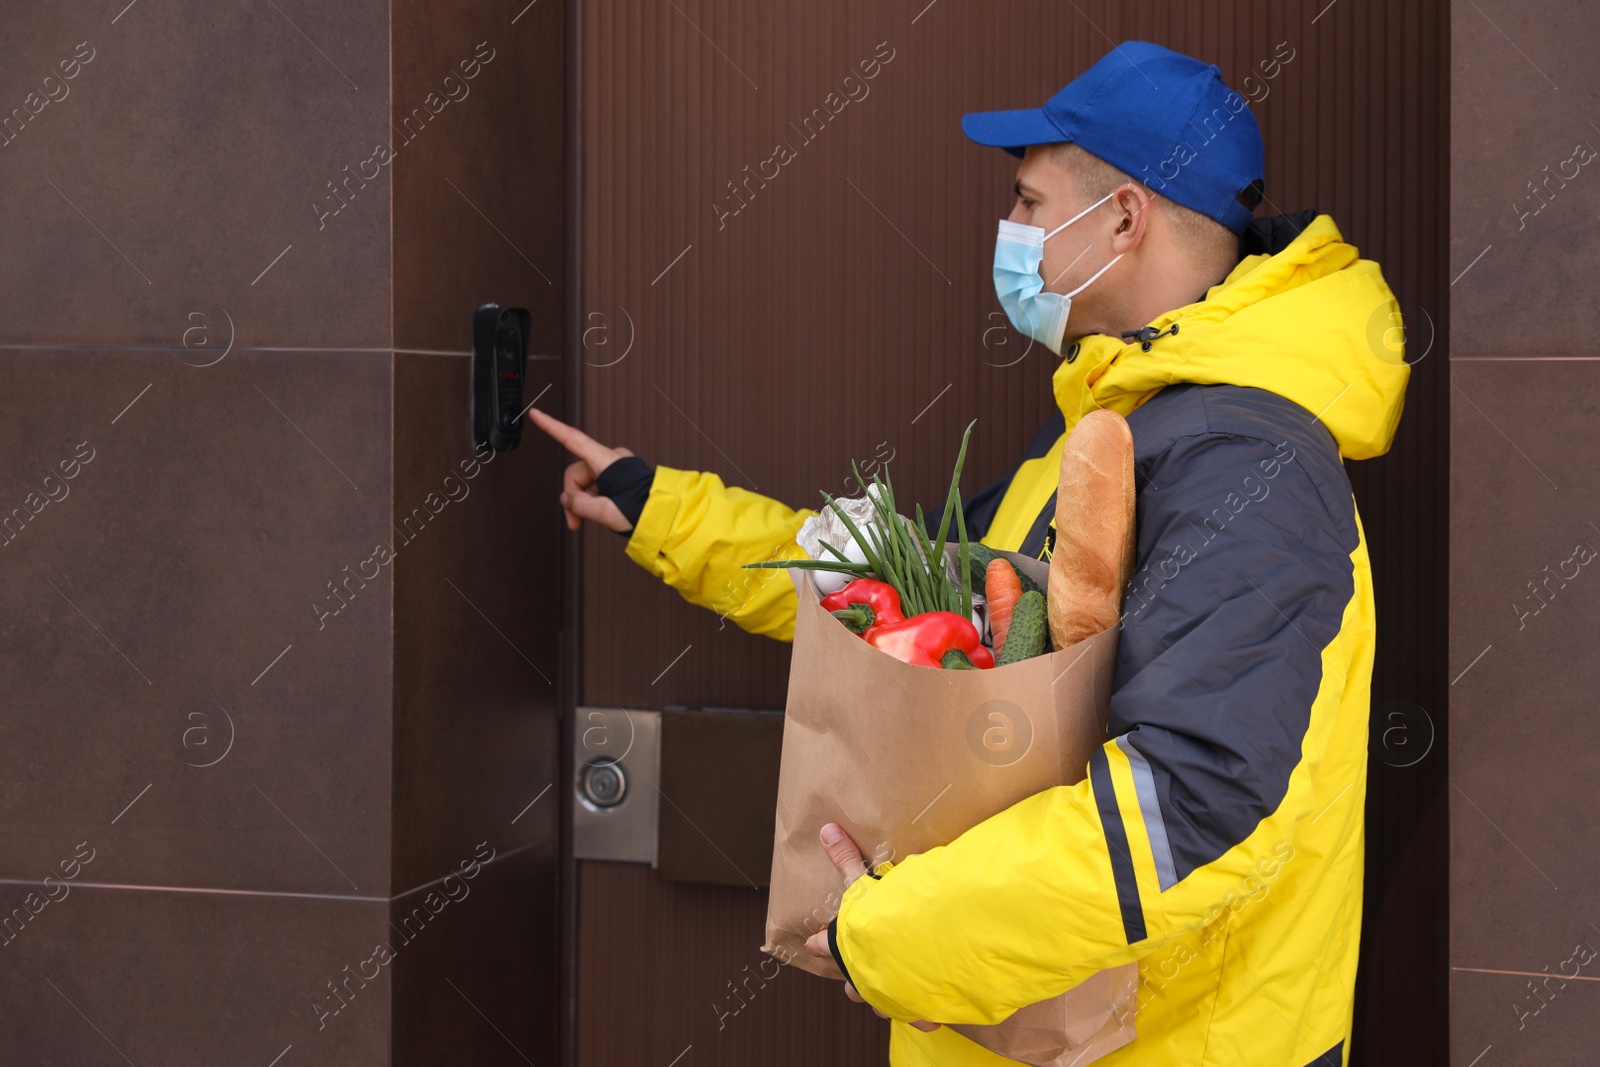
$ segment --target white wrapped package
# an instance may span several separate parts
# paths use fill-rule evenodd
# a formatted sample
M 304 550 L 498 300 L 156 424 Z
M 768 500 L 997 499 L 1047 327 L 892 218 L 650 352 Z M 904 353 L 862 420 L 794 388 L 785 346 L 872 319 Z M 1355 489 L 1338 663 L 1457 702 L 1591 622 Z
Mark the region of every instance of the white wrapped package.
M 838 549 L 851 561 L 864 564 L 868 562 L 866 554 L 855 541 L 845 524 L 831 506 L 825 506 L 816 514 L 807 518 L 796 535 L 796 541 L 811 560 L 837 560 L 836 556 L 823 547 L 823 541 Z M 869 527 L 882 531 L 882 521 L 878 509 L 867 496 L 843 499 L 835 498 L 838 505 L 865 536 Z M 820 595 L 825 596 L 844 588 L 855 576 L 843 572 L 811 570 L 812 580 Z M 984 643 L 989 645 L 990 639 L 984 591 L 980 586 L 971 590 L 973 606 L 972 619 Z M 948 563 L 946 571 L 953 584 L 959 580 L 954 563 Z M 876 483 L 868 486 L 866 492 L 881 501 Z M 904 516 L 896 516 L 909 528 L 915 529 L 915 523 Z M 798 576 L 791 567 L 791 575 L 798 583 Z
M 815 515 L 808 517 L 796 535 L 796 540 L 809 558 L 816 560 L 837 560 L 836 556 L 821 545 L 824 541 L 836 548 L 853 562 L 864 564 L 868 562 L 865 552 L 857 545 L 845 524 L 831 506 L 825 506 Z M 881 522 L 874 501 L 863 496 L 858 498 L 836 499 L 836 503 L 864 534 L 869 525 L 881 530 Z M 851 574 L 813 569 L 812 578 L 819 592 L 825 596 L 842 588 L 854 579 Z M 881 501 L 874 491 L 875 486 L 869 486 L 866 491 Z

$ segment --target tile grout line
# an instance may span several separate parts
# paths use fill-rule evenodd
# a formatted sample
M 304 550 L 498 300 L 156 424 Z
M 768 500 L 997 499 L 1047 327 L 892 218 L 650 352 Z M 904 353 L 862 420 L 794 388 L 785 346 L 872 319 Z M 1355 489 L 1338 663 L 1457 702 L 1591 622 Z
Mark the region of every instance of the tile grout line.
M 1600 975 L 1568 975 L 1564 973 L 1534 972 L 1453 966 L 1449 970 L 1456 971 L 1541 978 L 1556 978 L 1566 980 L 1572 980 L 1600 982 Z
M 498 853 L 488 861 L 481 865 L 486 868 L 501 860 L 549 843 L 558 841 L 558 833 L 519 846 L 505 853 Z M 388 899 L 393 902 L 443 883 L 450 876 L 459 876 L 459 872 L 451 871 L 450 873 L 403 891 Z
M 439 884 L 456 872 L 450 873 L 389 896 L 383 896 L 274 890 L 256 890 L 225 888 L 90 882 L 75 881 L 70 883 L 73 888 L 212 895 L 391 903 Z M 499 861 L 558 840 L 558 835 L 552 834 L 533 842 L 529 842 L 507 852 L 499 853 L 481 866 L 487 868 Z M 45 883 L 40 881 L 0 877 L 0 886 L 42 887 Z

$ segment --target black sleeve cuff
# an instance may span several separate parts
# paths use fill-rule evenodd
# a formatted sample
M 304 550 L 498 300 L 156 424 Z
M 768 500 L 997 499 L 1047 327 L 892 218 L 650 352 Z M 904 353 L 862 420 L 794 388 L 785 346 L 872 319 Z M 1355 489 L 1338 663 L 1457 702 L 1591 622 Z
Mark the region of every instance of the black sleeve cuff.
M 597 492 L 610 498 L 633 526 L 637 525 L 647 500 L 656 470 L 638 456 L 626 456 L 613 461 L 598 474 L 595 486 Z M 631 536 L 632 531 L 615 531 L 623 536 Z
M 830 951 L 846 982 L 854 984 L 845 965 L 837 945 L 836 932 L 837 916 L 829 922 L 827 929 L 827 940 Z

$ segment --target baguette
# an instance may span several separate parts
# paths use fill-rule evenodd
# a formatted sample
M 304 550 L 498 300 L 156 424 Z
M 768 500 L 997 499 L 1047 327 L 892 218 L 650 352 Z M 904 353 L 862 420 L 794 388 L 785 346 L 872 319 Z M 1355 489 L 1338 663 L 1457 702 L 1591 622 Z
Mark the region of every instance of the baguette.
M 1059 650 L 1118 624 L 1124 588 L 1130 576 L 1134 560 L 1135 504 L 1132 433 L 1123 417 L 1111 410 L 1096 410 L 1079 419 L 1063 449 L 1056 507 L 1056 536 L 1051 555 L 1047 602 L 1052 649 Z

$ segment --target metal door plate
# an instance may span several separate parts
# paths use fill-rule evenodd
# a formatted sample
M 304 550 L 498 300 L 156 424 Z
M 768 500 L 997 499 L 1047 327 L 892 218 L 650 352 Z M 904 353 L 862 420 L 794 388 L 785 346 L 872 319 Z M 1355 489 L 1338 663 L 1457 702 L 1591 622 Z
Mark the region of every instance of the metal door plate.
M 579 706 L 574 733 L 574 776 L 573 835 L 575 858 L 656 863 L 659 808 L 659 712 Z

